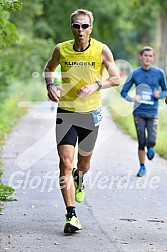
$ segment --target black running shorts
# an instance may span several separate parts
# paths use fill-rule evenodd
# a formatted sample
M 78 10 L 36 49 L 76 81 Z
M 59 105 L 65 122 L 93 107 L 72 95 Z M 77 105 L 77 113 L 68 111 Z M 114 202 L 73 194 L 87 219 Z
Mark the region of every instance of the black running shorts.
M 95 126 L 93 119 L 92 113 L 83 113 L 73 112 L 65 110 L 59 108 L 57 109 L 56 128 L 56 138 L 57 144 L 58 146 L 63 145 L 71 145 L 75 146 L 78 140 L 78 148 L 83 152 L 90 153 L 92 152 L 97 138 L 99 126 Z

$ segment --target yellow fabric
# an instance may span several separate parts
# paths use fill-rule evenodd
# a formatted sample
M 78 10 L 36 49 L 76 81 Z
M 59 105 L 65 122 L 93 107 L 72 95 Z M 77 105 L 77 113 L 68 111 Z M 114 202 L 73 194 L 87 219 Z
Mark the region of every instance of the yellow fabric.
M 102 65 L 101 60 L 103 44 L 95 39 L 91 39 L 89 48 L 82 52 L 77 52 L 73 49 L 74 41 L 75 40 L 71 40 L 60 43 L 60 62 L 62 74 L 62 86 L 63 90 L 61 93 L 61 97 L 58 106 L 63 109 L 70 111 L 81 112 L 89 112 L 98 108 L 101 106 L 101 91 L 97 91 L 93 93 L 87 97 L 82 98 L 77 96 L 77 90 L 83 86 L 94 83 L 97 80 L 101 80 L 102 72 Z

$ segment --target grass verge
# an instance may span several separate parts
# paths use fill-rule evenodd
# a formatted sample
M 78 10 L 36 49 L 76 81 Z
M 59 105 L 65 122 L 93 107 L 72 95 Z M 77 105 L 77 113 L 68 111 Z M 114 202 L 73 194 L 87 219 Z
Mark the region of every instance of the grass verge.
M 10 131 L 14 125 L 16 125 L 20 118 L 26 113 L 28 109 L 27 108 L 19 107 L 18 104 L 21 101 L 41 101 L 45 99 L 46 99 L 46 93 L 45 89 L 42 85 L 42 81 L 36 81 L 34 84 L 34 80 L 32 81 L 31 81 L 25 85 L 21 83 L 13 83 L 8 91 L 7 95 L 3 99 L 0 105 L 1 116 L 0 117 L 0 148 L 4 144 L 7 136 Z M 3 172 L 3 165 L 1 159 L 0 161 L 0 201 L 11 201 L 14 199 L 10 197 L 13 194 L 14 190 L 12 187 L 3 184 L 1 180 L 1 179 Z M 1 157 L 1 152 L 0 154 L 0 159 Z

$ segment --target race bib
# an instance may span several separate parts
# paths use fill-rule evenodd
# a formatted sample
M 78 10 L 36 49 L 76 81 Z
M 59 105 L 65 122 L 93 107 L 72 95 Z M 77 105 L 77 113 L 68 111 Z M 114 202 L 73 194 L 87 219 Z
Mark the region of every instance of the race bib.
M 141 91 L 140 97 L 141 95 L 141 100 L 138 102 L 140 103 L 152 105 L 154 105 L 154 100 L 153 93 L 148 91 Z
M 94 110 L 92 112 L 93 119 L 95 126 L 98 126 L 102 120 L 103 115 L 102 117 L 102 115 L 101 108 Z

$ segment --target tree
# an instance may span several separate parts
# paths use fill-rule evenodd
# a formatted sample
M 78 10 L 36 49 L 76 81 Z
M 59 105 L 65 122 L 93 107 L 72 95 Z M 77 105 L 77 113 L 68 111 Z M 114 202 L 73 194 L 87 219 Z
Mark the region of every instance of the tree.
M 150 45 L 156 48 L 156 64 L 160 67 L 165 71 L 167 66 L 166 62 L 167 56 L 167 1 L 165 0 L 151 0 L 147 1 L 143 0 L 130 0 L 130 9 L 131 14 L 130 18 L 132 22 L 134 22 L 135 27 L 137 32 L 137 36 L 136 38 L 138 46 L 136 47 L 140 47 L 146 45 Z
M 10 17 L 10 13 L 22 9 L 22 6 L 20 0 L 11 0 L 13 1 L 5 0 L 1 0 L 0 3 L 0 48 L 8 46 L 10 46 L 12 42 L 16 42 L 18 39 L 18 37 L 16 31 L 16 27 L 13 23 L 9 21 Z
M 159 0 L 159 8 L 157 22 L 157 42 L 157 48 L 156 59 L 157 65 L 166 71 L 167 71 L 167 2 L 164 0 Z

